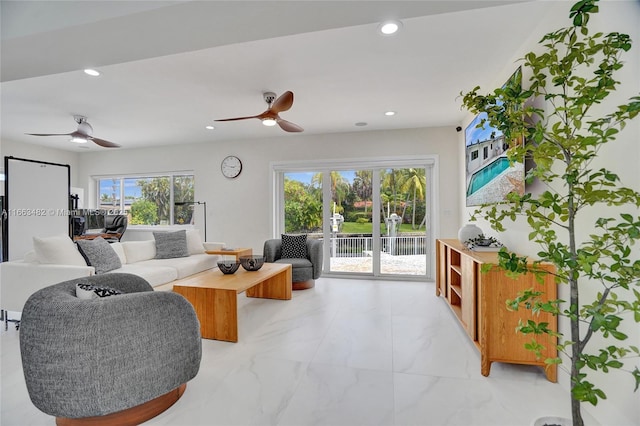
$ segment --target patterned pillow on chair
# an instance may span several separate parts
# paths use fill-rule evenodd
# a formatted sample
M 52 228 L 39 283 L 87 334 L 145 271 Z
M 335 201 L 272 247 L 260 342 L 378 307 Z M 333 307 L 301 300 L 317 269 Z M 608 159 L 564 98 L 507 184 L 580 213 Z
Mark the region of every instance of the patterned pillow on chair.
M 287 259 L 288 258 L 307 258 L 306 234 L 298 235 L 292 235 L 282 234 L 281 258 Z
M 76 283 L 76 297 L 83 299 L 89 299 L 107 297 L 122 294 L 119 290 L 114 289 L 106 287 L 97 287 L 90 284 L 84 283 Z

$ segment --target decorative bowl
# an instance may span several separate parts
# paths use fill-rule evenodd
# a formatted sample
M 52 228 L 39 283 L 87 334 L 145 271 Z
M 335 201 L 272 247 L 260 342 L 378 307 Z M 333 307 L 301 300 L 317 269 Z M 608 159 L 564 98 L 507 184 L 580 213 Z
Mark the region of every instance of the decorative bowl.
M 240 265 L 240 263 L 236 261 L 228 260 L 224 261 L 218 261 L 217 263 L 218 267 L 223 274 L 231 274 L 235 273 L 238 269 Z
M 257 271 L 263 266 L 265 259 L 263 255 L 252 255 L 250 256 L 240 256 L 240 262 L 243 267 L 247 271 Z
M 483 239 L 479 239 L 475 242 L 478 246 L 487 247 L 491 245 L 493 241 L 490 239 L 487 238 Z

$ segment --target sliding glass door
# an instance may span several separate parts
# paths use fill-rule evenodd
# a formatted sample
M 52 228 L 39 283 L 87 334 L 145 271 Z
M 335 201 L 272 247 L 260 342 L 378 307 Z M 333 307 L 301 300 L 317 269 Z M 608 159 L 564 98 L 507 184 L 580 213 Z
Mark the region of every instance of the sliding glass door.
M 330 275 L 348 275 L 404 277 L 408 279 L 418 279 L 431 278 L 430 268 L 432 239 L 431 203 L 433 160 L 422 159 L 411 162 L 389 160 L 385 162 L 358 163 L 359 167 L 336 167 L 335 161 L 330 165 L 319 165 L 283 164 L 274 166 L 274 188 L 275 196 L 274 223 L 275 233 L 305 233 L 310 238 L 322 239 L 324 243 L 324 273 Z

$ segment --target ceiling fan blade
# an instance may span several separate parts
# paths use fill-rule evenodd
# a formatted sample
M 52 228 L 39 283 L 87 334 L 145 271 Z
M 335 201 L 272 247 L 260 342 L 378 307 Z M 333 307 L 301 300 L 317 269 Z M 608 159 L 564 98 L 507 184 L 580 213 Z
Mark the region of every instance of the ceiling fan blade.
M 281 129 L 288 132 L 303 132 L 304 129 L 296 124 L 293 123 L 286 120 L 280 119 L 278 119 L 277 122 Z
M 98 145 L 107 148 L 118 148 L 121 146 L 120 145 L 103 139 L 92 137 L 88 138 Z
M 286 111 L 290 109 L 293 103 L 294 97 L 293 93 L 290 91 L 286 91 L 281 96 L 276 99 L 270 109 L 272 111 L 276 113 Z
M 214 121 L 222 122 L 223 121 L 235 121 L 249 119 L 256 118 L 260 118 L 262 114 L 254 116 L 252 116 L 240 117 L 224 119 L 215 119 Z
M 71 132 L 73 133 L 59 134 L 36 134 L 26 133 L 26 135 L 41 136 L 69 136 L 74 135 L 72 134 L 76 132 Z

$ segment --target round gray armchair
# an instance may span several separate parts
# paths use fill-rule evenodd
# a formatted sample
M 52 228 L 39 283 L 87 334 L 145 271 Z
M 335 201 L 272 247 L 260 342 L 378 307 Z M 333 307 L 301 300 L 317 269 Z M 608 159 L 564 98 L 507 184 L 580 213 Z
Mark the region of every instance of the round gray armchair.
M 138 424 L 155 416 L 170 407 L 184 392 L 186 385 L 198 372 L 201 359 L 201 343 L 199 322 L 190 303 L 177 293 L 155 291 L 143 278 L 129 274 L 113 273 L 71 280 L 41 289 L 28 298 L 22 313 L 20 332 L 20 345 L 24 374 L 29 395 L 35 406 L 42 411 L 56 417 L 57 424 Z M 82 283 L 119 290 L 122 294 L 90 299 L 76 298 L 76 283 Z
M 263 251 L 266 262 L 277 263 L 288 263 L 292 265 L 292 290 L 300 290 L 314 287 L 316 279 L 320 277 L 322 271 L 323 253 L 323 245 L 321 240 L 313 239 L 306 239 L 306 253 L 298 257 L 285 257 L 282 253 L 282 239 L 272 239 L 265 241 Z

